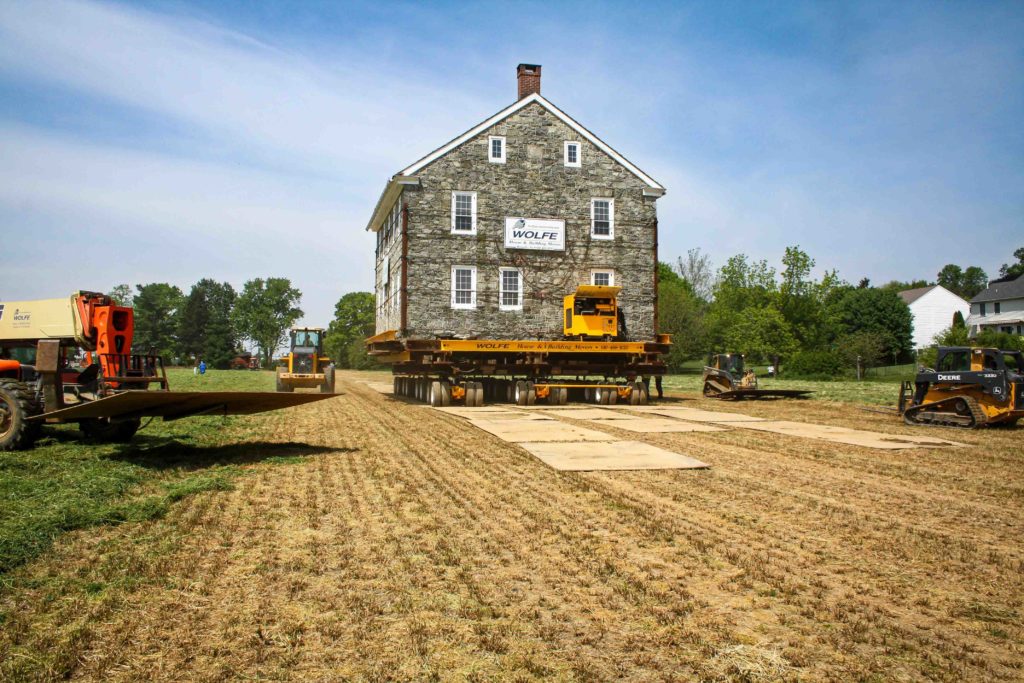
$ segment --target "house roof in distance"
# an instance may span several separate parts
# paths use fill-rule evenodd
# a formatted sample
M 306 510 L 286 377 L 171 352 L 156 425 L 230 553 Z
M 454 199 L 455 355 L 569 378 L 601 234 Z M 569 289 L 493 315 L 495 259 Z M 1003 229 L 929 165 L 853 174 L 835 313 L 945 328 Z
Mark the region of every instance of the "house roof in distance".
M 971 303 L 976 303 L 994 301 L 999 301 L 1017 298 L 1024 298 L 1024 274 L 1011 280 L 999 280 L 991 282 L 989 287 L 971 299 Z
M 899 292 L 899 295 L 908 306 L 939 285 L 932 285 L 928 286 L 906 290 Z

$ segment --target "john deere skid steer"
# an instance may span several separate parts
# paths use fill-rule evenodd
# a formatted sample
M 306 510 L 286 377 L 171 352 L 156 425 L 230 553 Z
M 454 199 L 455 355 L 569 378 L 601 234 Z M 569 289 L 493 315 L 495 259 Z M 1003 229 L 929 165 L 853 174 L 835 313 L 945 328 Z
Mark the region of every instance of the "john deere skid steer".
M 899 404 L 899 411 L 908 425 L 933 425 L 969 428 L 1001 424 L 1015 424 L 1024 414 L 1024 355 L 1019 351 L 1002 351 L 997 349 L 961 347 L 939 347 L 936 368 L 921 368 L 914 381 L 902 383 Z

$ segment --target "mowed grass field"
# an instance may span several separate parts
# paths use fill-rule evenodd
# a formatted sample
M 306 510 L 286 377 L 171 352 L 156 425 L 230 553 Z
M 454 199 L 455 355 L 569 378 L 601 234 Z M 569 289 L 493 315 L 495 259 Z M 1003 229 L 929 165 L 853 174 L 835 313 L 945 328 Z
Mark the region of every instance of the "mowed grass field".
M 82 495 L 76 510 L 99 498 L 101 509 L 122 509 L 156 497 L 153 514 L 91 515 L 70 525 L 50 524 L 51 540 L 7 566 L 0 594 L 0 680 L 151 680 L 1020 680 L 1023 676 L 1024 475 L 1021 466 L 1023 429 L 925 431 L 966 444 L 964 448 L 882 451 L 738 429 L 725 432 L 639 435 L 601 426 L 604 431 L 693 455 L 713 465 L 709 471 L 556 473 L 525 452 L 446 414 L 372 391 L 360 379 L 387 380 L 382 373 L 340 373 L 338 398 L 269 415 L 150 424 L 133 447 L 80 445 L 57 429 L 36 452 L 1 456 L 3 542 L 59 491 L 70 491 L 109 474 L 122 484 Z M 917 433 L 896 419 L 838 399 L 724 404 L 680 393 L 683 405 L 895 433 Z M 215 381 L 268 389 L 272 374 L 239 372 L 172 378 L 174 388 L 215 387 Z

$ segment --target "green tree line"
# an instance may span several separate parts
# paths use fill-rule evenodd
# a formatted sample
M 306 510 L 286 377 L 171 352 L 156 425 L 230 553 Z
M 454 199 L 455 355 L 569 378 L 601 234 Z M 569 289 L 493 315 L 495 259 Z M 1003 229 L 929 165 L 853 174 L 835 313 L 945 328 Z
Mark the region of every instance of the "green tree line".
M 128 284 L 118 285 L 109 292 L 110 296 L 121 305 L 134 307 L 134 334 L 133 353 L 155 353 L 172 362 L 191 363 L 202 359 L 211 367 L 226 368 L 246 344 L 257 350 L 264 366 L 270 366 L 274 352 L 286 341 L 289 328 L 304 314 L 299 307 L 302 293 L 285 278 L 254 278 L 245 283 L 240 293 L 229 283 L 206 278 L 194 284 L 186 295 L 179 287 L 166 283 L 137 284 L 133 290 Z
M 715 272 L 707 256 L 694 249 L 674 264 L 659 263 L 659 332 L 673 335 L 673 345 L 669 360 L 670 369 L 677 372 L 687 362 L 713 352 L 740 352 L 755 362 L 771 362 L 781 359 L 790 375 L 833 377 L 847 368 L 912 361 L 913 357 L 913 322 L 911 312 L 898 293 L 903 290 L 939 284 L 969 300 L 988 286 L 987 274 L 977 266 L 944 265 L 933 280 L 894 281 L 875 288 L 866 277 L 855 285 L 840 279 L 836 272 L 826 270 L 818 279 L 811 276 L 816 262 L 798 246 L 787 247 L 779 270 L 764 260 L 754 261 L 742 253 L 731 257 Z M 1024 247 L 1014 252 L 1016 263 L 1004 264 L 999 274 L 1004 278 L 1024 274 Z M 960 319 L 960 329 L 954 330 L 954 321 L 944 337 L 965 344 L 967 332 Z M 1004 348 L 1016 348 L 1020 341 L 1000 340 Z

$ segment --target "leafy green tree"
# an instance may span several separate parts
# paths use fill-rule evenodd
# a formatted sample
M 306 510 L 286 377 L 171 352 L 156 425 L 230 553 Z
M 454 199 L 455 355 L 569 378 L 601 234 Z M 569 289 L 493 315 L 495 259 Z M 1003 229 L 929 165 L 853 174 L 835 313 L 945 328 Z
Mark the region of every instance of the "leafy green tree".
M 1000 269 L 1000 278 L 1018 277 L 1024 274 L 1024 247 L 1016 249 L 1013 253 L 1013 257 L 1017 259 L 1017 263 L 1003 264 Z
M 232 317 L 237 332 L 256 346 L 267 367 L 271 365 L 274 352 L 285 342 L 289 330 L 304 313 L 298 306 L 301 300 L 301 292 L 292 286 L 288 278 L 256 278 L 245 283 L 242 292 L 238 297 L 233 310 Z
M 131 286 L 127 284 L 120 284 L 111 289 L 111 290 L 107 295 L 118 305 L 127 307 L 131 307 L 133 304 L 133 294 Z
M 705 318 L 708 342 L 711 348 L 725 350 L 730 336 L 730 331 L 747 309 L 774 306 L 778 293 L 775 270 L 764 261 L 749 262 L 746 255 L 740 254 L 732 257 L 720 268 L 714 289 L 714 296 Z
M 183 304 L 184 298 L 180 288 L 166 283 L 153 283 L 136 286 L 137 292 L 133 299 L 134 315 L 133 353 L 148 353 L 152 351 L 163 357 L 171 356 L 176 346 L 177 318 Z
M 658 332 L 672 335 L 672 347 L 666 360 L 671 372 L 679 371 L 684 361 L 701 356 L 704 350 L 703 307 L 701 300 L 695 295 L 689 282 L 676 274 L 668 264 L 659 263 Z
M 912 350 L 912 315 L 908 306 L 894 291 L 874 288 L 852 289 L 845 292 L 835 305 L 834 318 L 844 334 L 852 334 L 866 331 L 875 333 L 884 339 L 886 356 L 904 354 Z
M 193 285 L 179 316 L 177 336 L 180 351 L 184 357 L 201 358 L 214 368 L 226 368 L 236 353 L 237 341 L 231 314 L 237 295 L 229 283 L 219 283 L 211 279 L 204 279 Z
M 727 348 L 732 352 L 739 352 L 756 361 L 770 358 L 776 355 L 786 356 L 798 348 L 798 344 L 784 316 L 775 307 L 752 307 L 743 311 L 728 331 L 725 340 Z
M 946 264 L 937 275 L 937 284 L 962 297 L 969 300 L 985 289 L 988 285 L 987 275 L 984 270 L 976 266 L 971 266 L 966 269 L 954 264 Z
M 952 322 L 952 328 L 966 328 L 964 316 L 958 309 L 954 314 Z
M 855 368 L 858 364 L 858 359 L 862 368 L 873 367 L 878 365 L 880 361 L 885 359 L 887 349 L 885 337 L 874 330 L 861 330 L 844 336 L 839 339 L 836 344 L 836 351 L 846 367 Z
M 362 340 L 374 334 L 376 316 L 374 295 L 369 292 L 351 292 L 344 295 L 336 304 L 334 320 L 330 323 L 325 343 L 325 351 L 338 367 L 361 369 L 376 365 L 366 353 Z
M 959 294 L 965 299 L 970 300 L 988 287 L 988 277 L 984 270 L 976 266 L 970 266 L 964 271 Z

